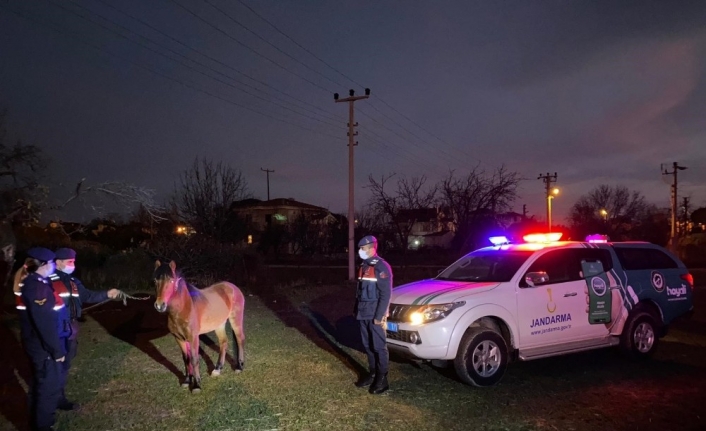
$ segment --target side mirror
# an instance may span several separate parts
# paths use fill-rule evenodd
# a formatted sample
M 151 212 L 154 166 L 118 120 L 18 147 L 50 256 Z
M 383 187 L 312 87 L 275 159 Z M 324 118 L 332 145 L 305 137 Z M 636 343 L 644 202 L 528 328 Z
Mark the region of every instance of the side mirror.
M 547 273 L 543 271 L 538 272 L 530 272 L 525 275 L 525 281 L 529 287 L 535 287 L 538 285 L 546 283 L 550 280 Z

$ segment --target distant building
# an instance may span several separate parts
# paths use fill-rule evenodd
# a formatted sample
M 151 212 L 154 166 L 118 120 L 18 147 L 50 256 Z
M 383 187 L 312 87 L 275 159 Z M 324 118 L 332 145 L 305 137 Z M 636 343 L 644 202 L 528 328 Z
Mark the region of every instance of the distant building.
M 454 236 L 453 226 L 448 219 L 442 209 L 438 208 L 408 209 L 400 210 L 395 218 L 396 222 L 401 226 L 404 231 L 410 230 L 407 239 L 407 247 L 410 249 L 418 249 L 428 247 L 448 248 Z
M 321 235 L 326 233 L 324 227 L 339 224 L 339 218 L 325 208 L 298 201 L 292 198 L 279 198 L 266 201 L 250 199 L 234 202 L 230 208 L 239 218 L 245 222 L 247 231 L 245 243 L 249 245 L 258 245 L 265 232 L 274 228 L 280 227 L 284 230 L 292 231 L 292 225 L 299 220 L 304 220 Z M 293 253 L 297 251 L 295 235 L 290 235 L 286 244 L 282 244 L 282 252 Z

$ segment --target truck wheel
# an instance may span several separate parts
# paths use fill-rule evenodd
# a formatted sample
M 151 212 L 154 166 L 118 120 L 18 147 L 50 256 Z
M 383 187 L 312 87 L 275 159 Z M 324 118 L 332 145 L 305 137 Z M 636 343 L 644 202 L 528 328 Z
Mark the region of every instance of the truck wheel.
M 628 356 L 634 359 L 645 359 L 652 355 L 658 343 L 658 337 L 657 320 L 649 311 L 639 310 L 627 322 L 620 337 L 620 346 L 623 352 Z
M 499 382 L 506 371 L 508 360 L 508 349 L 505 341 L 500 334 L 490 329 L 482 327 L 473 327 L 466 331 L 460 343 L 457 355 L 454 361 L 455 370 L 460 379 L 465 383 L 480 387 L 491 386 Z

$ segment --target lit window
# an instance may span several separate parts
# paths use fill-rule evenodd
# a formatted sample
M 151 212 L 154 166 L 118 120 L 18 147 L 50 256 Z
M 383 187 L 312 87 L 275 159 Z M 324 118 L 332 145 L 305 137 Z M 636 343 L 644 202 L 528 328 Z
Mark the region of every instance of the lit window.
M 253 242 L 253 237 L 252 235 L 248 235 L 247 238 L 247 244 L 252 244 Z

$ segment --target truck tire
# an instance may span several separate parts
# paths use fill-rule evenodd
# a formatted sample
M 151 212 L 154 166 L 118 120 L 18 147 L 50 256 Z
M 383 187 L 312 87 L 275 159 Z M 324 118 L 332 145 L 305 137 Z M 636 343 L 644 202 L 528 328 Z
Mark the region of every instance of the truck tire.
M 656 319 L 653 314 L 645 310 L 635 310 L 634 314 L 631 316 L 626 324 L 620 337 L 620 347 L 624 354 L 633 359 L 641 360 L 647 358 L 652 355 L 658 343 L 658 337 L 659 331 Z
M 472 327 L 467 330 L 462 339 L 454 363 L 456 373 L 463 382 L 470 385 L 481 387 L 491 386 L 499 382 L 505 373 L 508 362 L 508 352 L 507 345 L 500 333 L 485 327 Z

